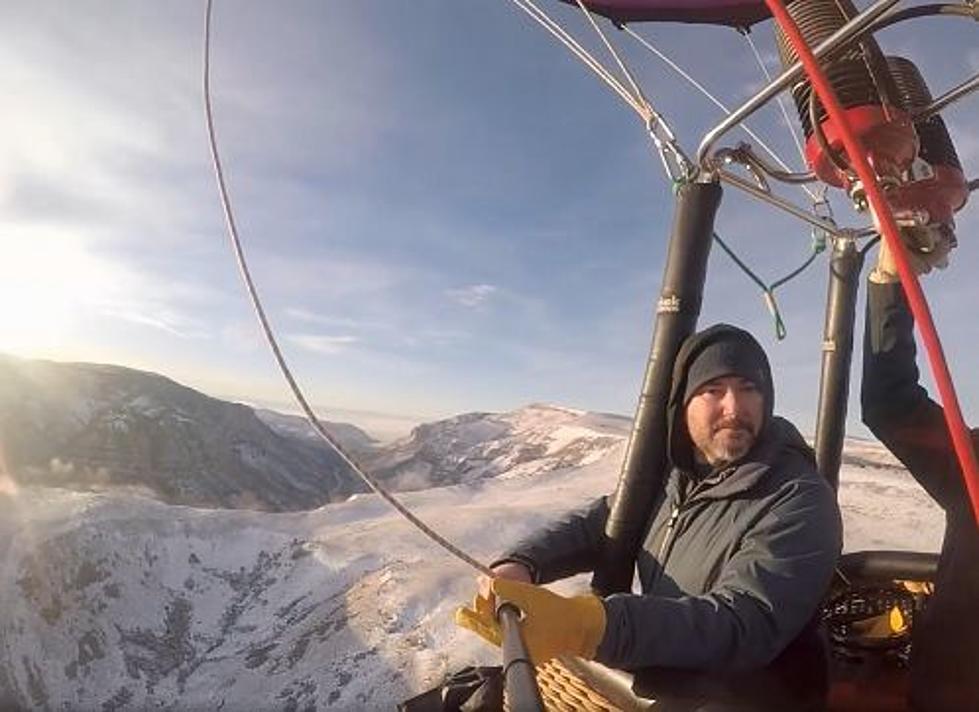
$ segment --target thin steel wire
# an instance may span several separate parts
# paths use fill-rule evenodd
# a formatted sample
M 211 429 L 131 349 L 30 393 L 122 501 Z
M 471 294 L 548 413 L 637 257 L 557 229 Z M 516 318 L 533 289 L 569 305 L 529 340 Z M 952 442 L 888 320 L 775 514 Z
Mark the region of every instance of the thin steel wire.
M 654 108 L 624 61 L 582 0 L 575 0 L 578 6 L 614 60 L 634 91 L 636 97 L 647 109 L 651 118 L 647 128 L 655 144 L 665 159 L 667 153 L 671 155 L 679 172 L 678 176 L 667 166 L 667 170 L 672 180 L 683 180 L 693 175 L 695 171 L 689 159 L 679 146 L 675 134 L 669 125 Z
M 731 110 L 695 78 L 648 40 L 627 26 L 623 30 L 632 37 L 644 47 L 660 59 L 726 114 L 730 116 Z M 789 164 L 756 133 L 745 123 L 740 123 L 741 128 L 774 160 L 787 172 L 794 171 Z M 818 200 L 818 196 L 806 186 L 801 186 L 808 196 L 814 201 Z M 799 144 L 801 153 L 801 144 Z
M 806 157 L 804 147 L 801 139 L 798 134 L 793 128 L 793 124 L 791 120 L 782 95 L 776 96 L 776 101 L 778 105 L 784 121 L 784 126 L 792 138 L 797 148 L 804 165 L 806 162 Z M 742 33 L 753 55 L 767 82 L 772 84 L 773 78 L 757 47 L 751 38 L 750 31 L 746 30 Z
M 876 92 L 881 105 L 881 109 L 886 121 L 891 122 L 893 118 L 890 97 L 886 96 L 881 83 L 881 78 L 872 60 L 871 47 L 867 37 L 861 37 L 857 43 L 859 47 L 862 61 L 867 71 Z M 834 0 L 835 5 L 843 18 L 848 21 L 853 18 L 848 17 L 847 11 L 839 0 Z M 816 95 L 814 89 L 810 96 Z M 819 124 L 813 124 L 815 129 Z
M 675 182 L 691 179 L 696 172 L 696 168 L 678 145 L 675 136 L 669 126 L 645 98 L 634 79 L 589 14 L 588 18 L 638 94 L 634 95 L 607 69 L 573 37 L 532 0 L 510 0 L 563 44 L 604 81 L 640 115 L 655 146 L 668 177 Z
M 649 121 L 650 117 L 640 102 L 596 59 L 557 23 L 553 20 L 531 0 L 510 0 L 513 4 L 526 13 L 560 42 L 577 57 L 603 81 L 645 121 Z
M 648 99 L 645 95 L 631 71 L 630 71 L 621 57 L 600 27 L 582 0 L 575 0 L 577 5 L 585 17 L 587 21 L 599 37 L 609 53 L 615 61 L 621 72 L 628 82 L 633 92 L 633 96 L 652 113 L 652 106 Z
M 697 160 L 700 165 L 708 168 L 712 147 L 725 133 L 757 111 L 770 99 L 786 89 L 793 82 L 807 78 L 802 63 L 797 61 L 774 80 L 708 132 L 701 141 L 697 153 Z M 817 58 L 821 58 L 834 51 L 854 37 L 867 32 L 874 22 L 901 0 L 875 0 L 853 19 L 817 46 L 814 51 Z
M 206 0 L 203 64 L 203 90 L 208 141 L 219 193 L 229 235 L 241 275 L 264 334 L 277 363 L 293 394 L 310 424 L 323 440 L 379 495 L 400 514 L 436 544 L 454 556 L 485 575 L 492 576 L 491 570 L 440 535 L 411 512 L 391 494 L 372 476 L 366 472 L 323 426 L 311 408 L 287 364 L 275 337 L 269 320 L 263 307 L 248 267 L 236 224 L 218 150 L 214 126 L 210 87 L 210 47 L 212 8 L 213 0 Z

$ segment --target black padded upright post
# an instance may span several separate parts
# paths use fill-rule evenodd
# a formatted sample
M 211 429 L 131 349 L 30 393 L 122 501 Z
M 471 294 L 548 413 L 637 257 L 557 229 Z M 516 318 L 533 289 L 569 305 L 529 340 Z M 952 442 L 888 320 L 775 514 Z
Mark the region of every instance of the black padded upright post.
M 592 587 L 601 595 L 631 590 L 635 559 L 655 500 L 663 484 L 667 459 L 666 434 L 666 407 L 669 399 L 673 364 L 680 345 L 694 330 L 699 316 L 715 217 L 722 193 L 719 183 L 686 183 L 678 189 L 676 208 L 646 371 L 633 426 L 605 533 L 606 537 L 604 557 L 593 578 Z
M 815 440 L 815 447 L 818 470 L 834 488 L 838 487 L 847 412 L 857 296 L 863 263 L 863 256 L 851 238 L 835 239 L 830 266 L 822 351 L 822 363 Z

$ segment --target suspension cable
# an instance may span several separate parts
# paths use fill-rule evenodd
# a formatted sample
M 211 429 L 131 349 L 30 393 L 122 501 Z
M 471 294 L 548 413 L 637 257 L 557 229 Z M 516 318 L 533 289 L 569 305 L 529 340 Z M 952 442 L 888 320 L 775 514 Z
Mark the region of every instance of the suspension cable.
M 651 105 L 632 73 L 626 65 L 624 61 L 600 27 L 582 0 L 575 0 L 576 4 L 582 12 L 586 20 L 597 34 L 608 52 L 615 61 L 621 72 L 628 82 L 633 91 L 633 95 L 651 112 Z
M 622 29 L 642 46 L 657 57 L 722 111 L 729 116 L 731 111 L 727 105 L 721 101 L 701 83 L 671 58 L 654 45 L 651 41 L 644 37 L 627 25 L 623 25 Z M 744 122 L 739 125 L 761 148 L 787 172 L 792 172 L 792 168 L 788 164 L 777 152 Z M 801 186 L 812 200 L 816 201 L 819 197 L 806 186 Z
M 679 146 L 675 136 L 669 126 L 644 97 L 638 85 L 604 35 L 588 13 L 588 19 L 638 94 L 632 93 L 607 69 L 572 36 L 532 0 L 510 0 L 563 44 L 639 114 L 657 151 L 668 177 L 674 183 L 688 181 L 696 174 L 696 167 L 692 164 Z
M 765 0 L 773 16 L 793 45 L 809 79 L 831 119 L 838 128 L 851 164 L 858 174 L 873 212 L 877 219 L 882 237 L 895 259 L 902 285 L 922 338 L 943 405 L 943 411 L 977 523 L 979 523 L 979 468 L 943 351 L 926 299 L 904 248 L 897 224 L 867 158 L 862 142 L 853 132 L 848 118 L 839 102 L 831 85 L 808 44 L 781 0 Z
M 228 232 L 237 261 L 240 273 L 265 337 L 279 367 L 295 398 L 315 432 L 336 452 L 357 475 L 401 515 L 430 539 L 451 554 L 485 575 L 492 576 L 491 570 L 440 535 L 411 512 L 379 483 L 374 477 L 367 473 L 327 430 L 314 413 L 287 364 L 272 329 L 251 276 L 237 229 L 218 151 L 214 125 L 210 89 L 210 46 L 212 7 L 213 0 L 207 0 L 205 16 L 203 67 L 203 91 L 208 142 L 221 202 Z
M 526 13 L 560 42 L 577 57 L 603 81 L 645 121 L 650 118 L 645 108 L 607 69 L 572 36 L 542 10 L 531 0 L 510 0 L 513 4 Z
M 792 138 L 796 146 L 803 163 L 806 164 L 806 157 L 803 144 L 798 134 L 793 128 L 793 124 L 791 120 L 782 93 L 776 96 L 776 101 L 783 118 L 786 129 Z M 740 32 L 745 39 L 753 55 L 767 82 L 771 85 L 773 77 L 752 38 L 751 39 L 750 29 L 746 28 Z
M 689 159 L 679 146 L 675 134 L 659 113 L 655 110 L 621 57 L 582 0 L 575 0 L 587 20 L 607 49 L 632 87 L 635 95 L 649 111 L 650 119 L 647 123 L 647 129 L 665 164 L 668 153 L 672 158 L 680 175 L 678 175 L 667 165 L 667 171 L 671 179 L 675 181 L 687 179 L 697 173 Z

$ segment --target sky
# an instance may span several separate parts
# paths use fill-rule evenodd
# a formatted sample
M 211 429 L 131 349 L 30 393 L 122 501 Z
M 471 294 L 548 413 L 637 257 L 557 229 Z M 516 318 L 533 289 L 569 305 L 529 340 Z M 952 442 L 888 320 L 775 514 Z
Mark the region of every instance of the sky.
M 212 89 L 218 141 L 246 254 L 284 352 L 311 401 L 324 410 L 372 411 L 427 419 L 474 410 L 500 411 L 537 401 L 632 415 L 644 371 L 672 211 L 670 186 L 636 116 L 509 0 L 474 2 L 217 2 L 213 18 Z M 17 2 L 0 1 L 0 225 L 0 352 L 30 357 L 115 363 L 157 371 L 212 394 L 259 403 L 287 404 L 289 395 L 255 323 L 229 246 L 207 147 L 201 86 L 204 2 Z M 789 334 L 779 343 L 758 290 L 719 249 L 713 249 L 701 322 L 731 321 L 754 332 L 770 352 L 777 384 L 777 410 L 813 431 L 828 262 L 825 256 L 778 294 Z M 926 278 L 925 287 L 968 420 L 979 422 L 979 381 L 973 352 L 979 340 L 977 211 L 971 204 L 958 216 L 960 244 L 947 271 Z M 730 29 L 658 25 L 636 28 L 732 106 L 760 88 L 762 76 L 741 36 Z M 769 282 L 790 271 L 809 255 L 811 236 L 805 225 L 727 188 L 716 225 L 718 232 Z M 889 30 L 879 38 L 885 50 L 915 59 L 936 95 L 979 69 L 975 25 L 943 18 Z M 691 153 L 720 112 L 629 38 L 612 32 L 649 96 Z M 972 97 L 944 113 L 969 177 L 979 174 L 979 121 Z M 795 166 L 799 160 L 787 129 L 772 106 L 750 122 Z M 590 47 L 601 50 L 578 12 L 549 0 L 542 4 Z M 777 63 L 769 22 L 752 32 L 771 68 Z M 838 199 L 838 222 L 856 226 L 867 222 Z M 851 398 L 850 422 L 859 435 L 857 401 Z

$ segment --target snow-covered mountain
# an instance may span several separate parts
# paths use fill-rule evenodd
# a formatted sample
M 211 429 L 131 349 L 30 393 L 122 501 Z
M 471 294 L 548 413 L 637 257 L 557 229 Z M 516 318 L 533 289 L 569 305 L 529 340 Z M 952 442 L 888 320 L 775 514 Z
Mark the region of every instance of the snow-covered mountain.
M 283 413 L 263 408 L 256 408 L 255 413 L 261 420 L 276 432 L 287 437 L 301 439 L 318 446 L 324 446 L 320 436 L 304 416 Z M 320 421 L 332 436 L 349 452 L 356 455 L 369 453 L 377 447 L 377 440 L 360 428 L 352 424 L 327 421 Z
M 4 443 L 9 466 L 21 484 L 55 485 L 80 490 L 130 488 L 169 503 L 211 507 L 246 507 L 274 511 L 308 509 L 367 489 L 331 449 L 308 438 L 290 416 L 257 415 L 249 406 L 214 399 L 157 374 L 109 365 L 58 363 L 0 357 L 0 442 Z M 338 429 L 339 438 L 359 448 L 370 436 L 346 424 Z
M 60 486 L 82 491 L 128 488 L 172 504 L 285 511 L 310 508 L 367 490 L 301 417 L 214 399 L 159 375 L 116 366 L 93 364 L 67 364 L 0 357 L 0 439 L 7 443 L 7 459 L 22 483 Z M 325 423 L 333 435 L 392 490 L 401 491 L 463 483 L 494 476 L 522 477 L 598 461 L 628 436 L 629 420 L 620 416 L 590 413 L 556 406 L 532 405 L 510 413 L 470 413 L 416 427 L 408 437 L 382 447 L 364 431 L 345 423 Z
M 430 544 L 370 494 L 307 513 L 276 514 L 177 507 L 131 496 L 33 488 L 0 500 L 0 566 L 0 605 L 6 613 L 0 621 L 0 683 L 7 709 L 136 710 L 380 710 L 432 684 L 468 660 L 493 661 L 494 652 L 451 624 L 452 610 L 472 595 L 474 572 Z M 447 536 L 483 560 L 584 495 L 606 488 L 614 468 L 604 461 L 583 470 L 550 473 L 533 480 L 512 479 L 405 494 L 403 501 Z
M 120 493 L 95 494 L 31 487 L 0 499 L 0 680 L 0 710 L 267 710 L 288 711 L 384 709 L 437 683 L 446 673 L 470 664 L 496 662 L 499 653 L 452 623 L 452 611 L 472 596 L 475 572 L 431 544 L 370 493 L 309 512 L 280 514 L 178 507 Z M 508 545 L 551 518 L 614 488 L 624 447 L 621 441 L 602 458 L 585 466 L 539 472 L 533 477 L 497 477 L 401 495 L 404 503 L 479 560 L 488 561 Z M 850 441 L 863 463 L 844 465 L 841 490 L 848 549 L 879 548 L 937 550 L 944 522 L 941 513 L 901 469 L 866 462 L 885 459 L 881 446 Z M 580 578 L 557 585 L 565 592 L 586 583 Z
M 1 359 L 0 364 L 0 433 L 15 483 L 0 486 L 0 700 L 0 710 L 122 711 L 129 710 L 354 710 L 386 708 L 438 683 L 450 670 L 497 661 L 498 653 L 452 623 L 452 611 L 473 595 L 474 572 L 420 535 L 373 494 L 361 494 L 310 511 L 273 514 L 247 510 L 191 508 L 159 502 L 158 479 L 196 497 L 242 485 L 281 508 L 279 497 L 306 493 L 308 508 L 318 494 L 296 473 L 323 471 L 304 448 L 320 447 L 299 419 L 211 399 L 160 376 L 106 366 L 52 364 Z M 389 483 L 405 489 L 450 484 L 399 495 L 411 509 L 476 558 L 487 562 L 513 542 L 556 516 L 614 488 L 629 431 L 629 419 L 535 404 L 507 414 L 472 413 L 418 427 L 406 439 L 378 449 L 362 431 L 335 429 Z M 848 439 L 840 493 L 847 533 L 846 548 L 938 549 L 944 522 L 941 513 L 878 443 Z M 105 468 L 109 482 L 138 482 L 153 498 L 117 486 L 90 493 L 40 485 L 68 483 L 83 468 Z M 253 469 L 231 481 L 224 458 L 200 455 L 227 448 Z M 567 592 L 586 584 L 579 576 L 556 587 Z M 118 467 L 124 456 L 156 466 Z
M 528 477 L 558 469 L 582 466 L 601 460 L 628 437 L 632 421 L 622 416 L 592 413 L 551 405 L 534 404 L 509 413 L 469 413 L 416 427 L 408 437 L 383 447 L 368 458 L 367 463 L 376 475 L 400 491 L 471 482 L 490 477 Z
M 0 356 L 0 439 L 7 444 L 7 458 L 22 484 L 38 484 L 86 491 L 127 488 L 171 504 L 284 511 L 308 509 L 367 490 L 302 418 L 209 397 L 160 375 L 116 366 L 29 361 Z M 345 423 L 326 423 L 332 434 L 390 488 L 401 491 L 463 483 L 494 476 L 522 477 L 598 461 L 628 436 L 629 420 L 620 416 L 589 413 L 556 406 L 532 405 L 510 413 L 470 413 L 416 427 L 409 436 L 382 447 L 365 431 Z

